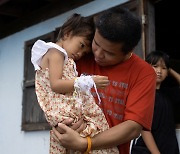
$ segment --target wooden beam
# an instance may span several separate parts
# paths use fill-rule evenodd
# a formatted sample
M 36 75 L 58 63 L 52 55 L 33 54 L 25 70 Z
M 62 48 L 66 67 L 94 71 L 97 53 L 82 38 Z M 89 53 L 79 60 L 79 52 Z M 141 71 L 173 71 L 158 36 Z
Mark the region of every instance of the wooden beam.
M 16 32 L 28 27 L 37 23 L 48 19 L 63 13 L 67 11 L 71 10 L 77 7 L 87 3 L 94 0 L 64 0 L 62 1 L 54 1 L 48 5 L 43 6 L 31 12 L 30 11 L 15 20 L 13 20 L 10 22 L 2 24 L 0 24 L 0 39 L 9 35 Z
M 8 2 L 9 1 L 11 0 L 0 0 L 0 5 L 1 5 Z
M 13 8 L 9 8 L 3 7 L 5 8 L 0 9 L 0 15 L 10 16 L 15 17 L 19 17 L 23 15 L 23 13 L 21 9 Z

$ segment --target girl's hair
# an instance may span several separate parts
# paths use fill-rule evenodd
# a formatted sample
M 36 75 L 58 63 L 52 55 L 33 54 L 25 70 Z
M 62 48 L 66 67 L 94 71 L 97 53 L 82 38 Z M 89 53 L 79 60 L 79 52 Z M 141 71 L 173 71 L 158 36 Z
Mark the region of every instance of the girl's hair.
M 167 68 L 169 69 L 170 66 L 169 61 L 169 56 L 165 53 L 161 51 L 155 51 L 151 52 L 151 53 L 147 55 L 146 59 L 146 63 L 147 62 L 152 65 L 158 64 L 157 63 L 160 59 L 164 59 L 162 60 L 164 61 Z
M 83 17 L 79 14 L 75 13 L 61 26 L 58 36 L 57 40 L 63 39 L 66 34 L 70 34 L 72 36 L 82 36 L 84 37 L 91 42 L 92 42 L 92 39 L 93 41 L 95 31 L 93 17 Z
M 120 7 L 116 7 L 107 10 L 98 15 L 97 16 L 95 19 L 95 25 L 102 37 L 112 42 L 122 43 L 122 52 L 126 54 L 127 53 L 131 51 L 138 43 L 141 37 L 141 23 L 139 17 L 135 16 L 132 12 L 131 13 L 128 9 Z

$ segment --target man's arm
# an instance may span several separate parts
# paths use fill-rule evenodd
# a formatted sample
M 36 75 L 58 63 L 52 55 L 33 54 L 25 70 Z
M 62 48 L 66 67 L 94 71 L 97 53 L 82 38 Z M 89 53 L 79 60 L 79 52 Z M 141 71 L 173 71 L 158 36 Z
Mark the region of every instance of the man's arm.
M 142 126 L 134 121 L 128 120 L 111 128 L 99 134 L 98 134 L 92 138 L 92 150 L 99 149 L 103 149 L 122 144 L 128 142 L 132 139 L 136 138 L 140 133 L 142 129 Z M 53 129 L 54 133 L 57 137 L 62 145 L 63 146 L 68 149 L 72 149 L 80 151 L 85 151 L 87 147 L 87 139 L 85 138 L 80 137 L 79 133 L 78 133 L 67 126 L 63 124 L 59 124 L 59 129 L 63 130 L 60 132 L 64 132 L 65 133 L 61 134 L 54 128 Z
M 139 124 L 133 121 L 129 120 L 126 121 L 113 127 L 108 130 L 104 131 L 104 132 L 99 134 L 92 138 L 92 148 L 95 149 L 102 149 L 123 144 L 130 141 L 130 140 L 135 138 L 138 137 L 142 129 L 142 126 Z

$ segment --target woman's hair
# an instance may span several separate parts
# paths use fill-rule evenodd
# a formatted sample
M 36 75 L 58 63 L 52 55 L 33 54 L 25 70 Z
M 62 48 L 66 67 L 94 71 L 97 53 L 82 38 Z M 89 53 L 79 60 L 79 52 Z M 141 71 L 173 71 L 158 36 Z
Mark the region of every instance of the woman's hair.
M 170 66 L 169 61 L 169 56 L 165 53 L 161 51 L 154 51 L 150 53 L 149 53 L 146 58 L 146 62 L 147 62 L 152 65 L 158 64 L 157 63 L 160 59 L 164 59 L 162 60 L 164 61 L 167 68 L 169 69 Z
M 66 34 L 70 34 L 72 36 L 82 36 L 84 37 L 91 42 L 92 42 L 92 39 L 93 41 L 95 31 L 93 17 L 83 17 L 79 14 L 75 13 L 61 26 L 58 36 L 57 40 L 63 39 Z
M 141 33 L 142 29 L 140 19 L 131 12 L 128 9 L 119 7 L 115 7 L 107 10 L 103 12 L 95 18 L 95 25 L 98 31 L 102 37 L 112 42 L 122 43 L 122 52 L 126 53 L 125 54 L 129 52 L 136 46 L 139 41 L 141 37 Z

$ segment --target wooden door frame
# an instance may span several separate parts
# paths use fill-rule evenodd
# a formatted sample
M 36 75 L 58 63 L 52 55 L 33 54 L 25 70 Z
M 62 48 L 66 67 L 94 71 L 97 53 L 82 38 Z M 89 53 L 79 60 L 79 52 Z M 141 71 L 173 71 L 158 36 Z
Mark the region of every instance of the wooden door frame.
M 153 1 L 149 0 L 132 0 L 120 5 L 127 8 L 131 11 L 137 12 L 135 13 L 141 18 L 142 24 L 142 35 L 141 39 L 139 43 L 140 46 L 141 44 L 141 47 L 137 47 L 139 48 L 135 50 L 135 53 L 141 57 L 141 58 L 145 59 L 145 56 L 152 51 L 155 50 L 155 13 L 153 3 Z M 142 51 L 137 51 L 140 50 Z

